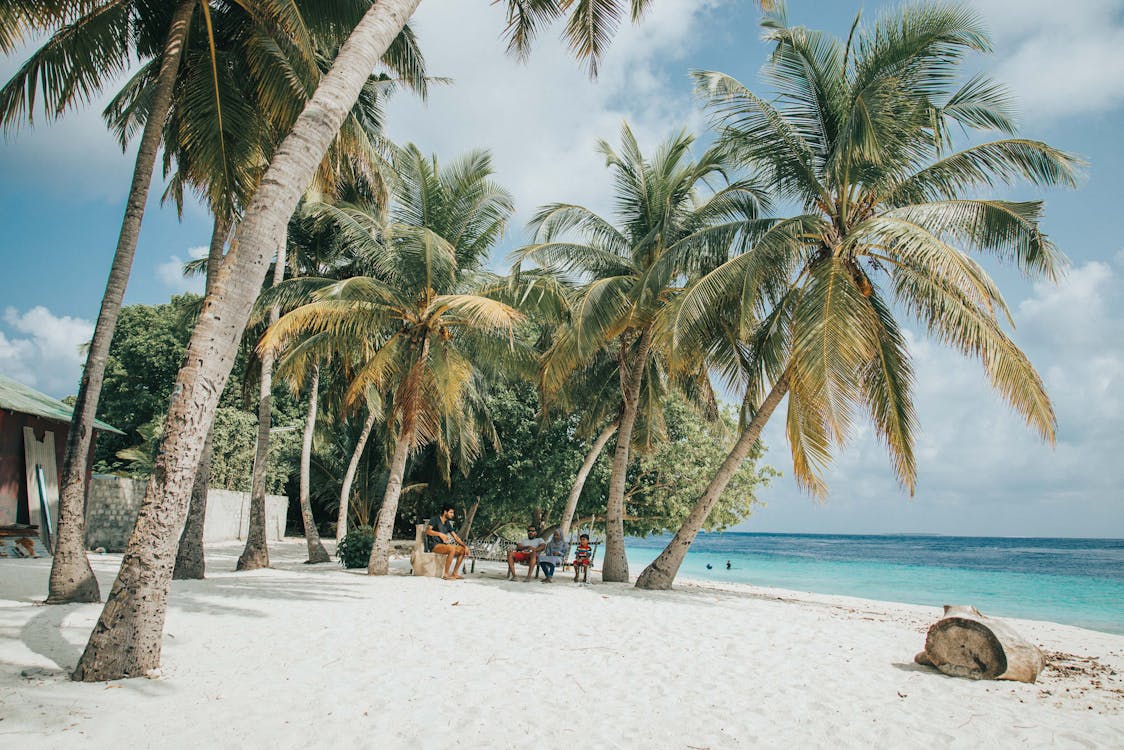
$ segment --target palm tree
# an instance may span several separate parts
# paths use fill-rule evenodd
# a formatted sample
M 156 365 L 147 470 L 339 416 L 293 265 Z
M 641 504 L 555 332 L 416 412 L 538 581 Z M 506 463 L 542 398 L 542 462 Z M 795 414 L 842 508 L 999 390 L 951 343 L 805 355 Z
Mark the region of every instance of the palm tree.
M 333 8 L 301 1 L 295 5 L 307 22 L 310 53 L 256 29 L 258 22 L 242 6 L 221 7 L 212 12 L 211 35 L 193 37 L 182 76 L 177 79 L 164 127 L 165 171 L 175 164 L 166 196 L 173 198 L 181 211 L 186 188 L 195 191 L 216 216 L 208 267 L 214 273 L 221 260 L 226 233 L 256 189 L 280 134 L 289 128 L 330 60 L 324 50 L 333 51 L 340 42 L 339 12 L 362 13 L 357 7 Z M 347 191 L 384 196 L 384 161 L 374 143 L 380 140 L 382 99 L 400 83 L 424 96 L 427 89 L 424 60 L 408 25 L 390 46 L 380 63 L 396 77 L 383 73 L 369 78 L 317 173 L 316 186 L 320 193 Z M 124 147 L 133 131 L 145 125 L 156 82 L 154 62 L 140 68 L 108 105 L 103 116 Z M 205 570 L 202 543 L 210 454 L 209 441 L 205 445 L 173 576 L 180 578 L 202 578 Z M 268 459 L 267 441 L 269 397 L 258 403 L 263 419 L 256 478 L 251 494 L 251 523 L 241 567 L 259 567 L 268 563 L 264 529 L 264 473 Z M 271 393 L 270 363 L 263 361 L 261 393 Z
M 109 348 L 132 264 L 163 125 L 195 13 L 199 9 L 201 36 L 213 39 L 209 3 L 198 0 L 179 0 L 174 4 L 154 4 L 129 0 L 107 1 L 94 3 L 7 3 L 0 16 L 11 16 L 12 31 L 0 33 L 0 39 L 16 40 L 33 29 L 53 29 L 49 38 L 0 90 L 0 127 L 11 129 L 25 118 L 33 120 L 36 99 L 41 97 L 44 114 L 50 119 L 91 98 L 129 66 L 132 55 L 151 60 L 146 64 L 155 82 L 145 104 L 149 116 L 142 133 L 124 218 L 78 393 L 64 457 L 57 540 L 47 602 L 98 601 L 101 595 L 83 549 L 84 526 L 85 468 Z M 300 40 L 303 30 L 299 17 L 270 1 L 253 4 L 258 19 L 278 32 Z
M 372 5 L 354 29 L 275 154 L 235 233 L 237 256 L 225 262 L 191 339 L 169 410 L 157 471 L 138 513 L 138 522 L 106 605 L 72 677 L 89 681 L 141 675 L 159 665 L 162 629 L 171 571 L 163 564 L 183 526 L 193 477 L 220 395 L 232 367 L 239 340 L 264 277 L 274 244 L 375 65 L 401 31 L 421 0 L 382 0 Z M 525 48 L 535 28 L 527 29 L 524 0 L 509 0 L 509 35 L 517 48 Z M 620 8 L 620 0 L 597 5 L 584 26 L 592 37 L 606 38 L 601 8 Z M 584 59 L 597 59 L 602 47 L 588 47 L 577 52 Z M 639 0 L 631 4 L 636 19 L 649 3 Z
M 537 241 L 515 253 L 516 261 L 530 260 L 563 274 L 574 274 L 587 282 L 572 308 L 571 321 L 561 329 L 544 358 L 543 387 L 550 394 L 561 389 L 573 371 L 601 351 L 609 351 L 616 359 L 621 406 L 606 512 L 606 550 L 602 577 L 608 581 L 628 581 L 623 528 L 625 484 L 633 432 L 643 394 L 646 373 L 666 354 L 656 323 L 661 312 L 682 289 L 683 276 L 670 272 L 667 257 L 688 257 L 702 270 L 713 258 L 723 258 L 731 238 L 730 227 L 755 220 L 761 195 L 752 181 L 733 181 L 703 200 L 698 192 L 708 181 L 725 177 L 724 153 L 712 148 L 694 162 L 688 157 L 694 138 L 683 132 L 664 142 L 651 159 L 645 157 L 628 125 L 622 127 L 620 155 L 604 141 L 599 145 L 615 175 L 616 201 L 621 228 L 580 205 L 556 204 L 543 207 L 532 221 Z M 647 390 L 656 384 L 649 376 Z
M 394 443 L 389 480 L 377 521 L 369 573 L 386 574 L 391 536 L 408 455 L 430 443 L 448 451 L 447 424 L 462 424 L 460 443 L 473 455 L 476 420 L 469 406 L 476 386 L 476 358 L 497 354 L 496 340 L 513 345 L 514 327 L 523 316 L 507 304 L 468 292 L 466 284 L 500 235 L 513 208 L 510 196 L 491 181 L 491 159 L 482 152 L 473 153 L 443 169 L 409 145 L 397 160 L 400 180 L 394 192 L 388 223 L 379 234 L 358 237 L 387 279 L 363 275 L 326 286 L 315 294 L 315 301 L 286 314 L 263 338 L 262 348 L 267 351 L 295 336 L 324 334 L 348 344 L 360 339 L 371 343 L 349 387 L 349 400 L 356 401 L 373 392 L 387 405 L 386 415 Z
M 882 17 L 870 29 L 854 28 L 846 43 L 814 30 L 788 26 L 782 14 L 762 22 L 775 48 L 766 72 L 780 95 L 775 104 L 760 98 L 729 76 L 710 72 L 696 73 L 698 88 L 723 125 L 721 144 L 746 165 L 763 171 L 777 194 L 803 207 L 804 212 L 744 238 L 753 246 L 704 277 L 686 294 L 668 324 L 675 336 L 690 341 L 706 330 L 733 331 L 746 376 L 745 431 L 679 532 L 636 583 L 643 588 L 668 588 L 702 522 L 782 398 L 788 394 L 787 429 L 797 482 L 817 496 L 827 492 L 820 474 L 860 416 L 868 416 L 888 452 L 901 485 L 912 493 L 916 482 L 911 356 L 894 310 L 905 311 L 938 340 L 981 362 L 992 385 L 1044 440 L 1054 441 L 1055 415 L 1038 373 L 1001 327 L 1011 318 L 997 286 L 971 254 L 987 254 L 1013 264 L 1031 278 L 1056 279 L 1065 259 L 1041 231 L 1042 201 L 1013 202 L 973 197 L 996 183 L 1022 178 L 1036 185 L 1075 185 L 1078 160 L 1045 144 L 1016 137 L 1006 89 L 980 75 L 959 84 L 955 73 L 966 53 L 988 51 L 988 40 L 975 13 L 955 6 L 922 4 Z M 950 134 L 954 126 L 1011 136 L 953 151 Z

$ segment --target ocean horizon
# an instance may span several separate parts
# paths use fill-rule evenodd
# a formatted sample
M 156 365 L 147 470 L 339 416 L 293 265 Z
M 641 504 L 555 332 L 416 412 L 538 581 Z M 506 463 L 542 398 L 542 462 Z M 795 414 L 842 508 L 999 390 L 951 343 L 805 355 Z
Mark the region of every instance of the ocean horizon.
M 705 581 L 743 583 L 784 589 L 940 607 L 946 604 L 968 604 L 991 616 L 1052 621 L 1111 633 L 1124 634 L 1124 539 L 1009 537 L 974 537 L 933 534 L 817 534 L 738 532 L 700 533 L 680 569 L 679 576 Z M 627 539 L 629 566 L 634 577 L 662 550 L 671 536 Z

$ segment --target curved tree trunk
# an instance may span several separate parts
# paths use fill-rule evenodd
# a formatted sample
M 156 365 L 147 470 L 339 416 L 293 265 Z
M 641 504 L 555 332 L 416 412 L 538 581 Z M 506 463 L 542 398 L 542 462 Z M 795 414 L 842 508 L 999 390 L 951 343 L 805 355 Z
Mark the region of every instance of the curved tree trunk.
M 478 496 L 469 509 L 466 514 L 464 523 L 460 533 L 462 540 L 467 541 L 470 537 L 475 517 L 480 504 L 480 499 Z
M 588 476 L 605 446 L 618 427 L 617 422 L 613 422 L 605 427 L 594 442 L 584 461 L 582 466 L 577 474 L 562 515 L 560 527 L 564 537 L 568 540 L 574 514 Z
M 246 211 L 212 294 L 208 296 L 178 375 L 157 462 L 114 585 L 72 677 L 77 680 L 96 681 L 143 675 L 159 667 L 174 549 L 185 520 L 191 487 L 205 438 L 232 367 L 240 339 L 265 276 L 274 240 L 282 234 L 289 218 L 370 73 L 421 0 L 379 0 L 365 13 L 280 147 Z
M 93 429 L 109 350 L 131 269 L 164 123 L 169 109 L 184 42 L 196 0 L 180 0 L 173 16 L 165 46 L 149 115 L 142 133 L 125 213 L 93 336 L 87 356 L 70 427 L 64 456 L 56 542 L 49 581 L 48 604 L 100 601 L 100 591 L 85 553 L 85 529 L 86 467 L 93 439 Z
M 173 576 L 177 580 L 198 580 L 205 578 L 204 528 L 209 487 L 211 458 L 213 449 L 211 431 L 208 432 L 193 485 L 188 515 L 178 547 Z M 205 294 L 209 294 L 222 262 L 230 221 L 220 212 L 214 216 L 212 236 L 208 256 Z
M 402 488 L 405 467 L 414 433 L 412 416 L 406 416 L 402 432 L 396 444 L 390 467 L 390 473 L 383 501 L 378 514 L 374 532 L 374 542 L 369 560 L 368 575 L 383 575 L 388 574 L 390 543 Z
M 343 539 L 347 532 L 350 494 L 359 463 L 377 418 L 377 412 L 369 407 L 368 416 L 354 451 L 350 460 L 342 482 L 338 513 L 336 534 L 337 542 Z
M 644 589 L 670 589 L 688 550 L 726 487 L 749 453 L 765 425 L 788 390 L 787 376 L 782 376 L 774 386 L 737 441 L 714 477 L 674 537 L 660 554 L 639 576 L 635 586 Z
M 321 542 L 313 516 L 310 501 L 310 469 L 311 453 L 316 420 L 319 382 L 319 365 L 313 367 L 310 385 L 309 408 L 303 437 L 300 464 L 300 478 L 299 499 L 308 553 L 307 563 L 312 564 L 330 561 L 330 557 Z
M 642 335 L 636 353 L 630 362 L 622 358 L 620 373 L 622 388 L 623 405 L 618 433 L 606 510 L 606 525 L 605 554 L 603 559 L 602 580 L 608 582 L 629 582 L 629 573 L 624 541 L 623 523 L 625 486 L 630 454 L 631 437 L 638 410 L 640 388 L 651 342 L 651 329 L 646 329 Z
M 269 559 L 266 526 L 266 479 L 269 463 L 269 441 L 272 422 L 271 410 L 272 400 L 272 374 L 274 354 L 271 349 L 262 354 L 259 390 L 258 427 L 251 484 L 250 513 L 245 547 L 237 562 L 236 570 L 251 570 L 269 567 Z M 284 234 L 279 240 L 272 284 L 274 288 L 283 281 L 286 257 Z M 275 305 L 270 310 L 269 322 L 271 326 L 279 320 L 279 306 Z

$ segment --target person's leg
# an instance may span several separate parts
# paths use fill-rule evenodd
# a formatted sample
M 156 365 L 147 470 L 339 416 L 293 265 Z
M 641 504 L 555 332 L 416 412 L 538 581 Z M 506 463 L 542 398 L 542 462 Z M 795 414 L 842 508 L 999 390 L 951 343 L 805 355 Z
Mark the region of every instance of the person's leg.
M 531 552 L 528 561 L 528 568 L 525 580 L 530 581 L 533 572 L 537 566 L 538 558 L 537 552 Z
M 509 574 L 509 578 L 515 578 L 514 558 L 515 560 L 515 550 L 513 549 L 508 551 L 507 557 L 507 561 Z
M 442 578 L 450 578 L 450 567 L 453 555 L 452 556 L 453 549 L 451 546 L 444 544 L 438 544 L 433 547 L 433 553 L 439 555 L 444 555 L 445 557 L 444 567 L 442 575 Z
M 455 549 L 456 558 L 454 562 L 452 574 L 452 578 L 461 578 L 459 572 L 467 554 L 467 548 L 457 545 Z

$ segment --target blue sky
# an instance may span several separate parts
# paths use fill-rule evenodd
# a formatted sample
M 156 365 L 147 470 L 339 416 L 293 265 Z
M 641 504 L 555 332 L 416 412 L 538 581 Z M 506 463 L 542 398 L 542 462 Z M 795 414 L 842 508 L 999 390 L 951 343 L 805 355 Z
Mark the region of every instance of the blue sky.
M 911 500 L 897 488 L 884 453 L 867 431 L 862 429 L 828 475 L 832 493 L 823 505 L 802 496 L 787 476 L 762 493 L 766 505 L 740 528 L 752 531 L 1124 537 L 1124 396 L 1124 314 L 1115 303 L 1124 296 L 1124 244 L 1119 231 L 1119 196 L 1124 195 L 1124 55 L 1124 10 L 1116 0 L 973 0 L 993 34 L 996 53 L 970 62 L 1008 84 L 1020 100 L 1022 134 L 1083 155 L 1091 163 L 1079 191 L 999 190 L 1004 197 L 1044 197 L 1048 204 L 1044 228 L 1073 260 L 1068 277 L 1058 286 L 1031 286 L 1007 269 L 991 266 L 1015 314 L 1017 341 L 1044 375 L 1060 419 L 1057 447 L 1042 446 L 987 387 L 979 367 L 935 346 L 911 326 L 917 372 L 919 487 Z M 435 89 L 425 105 L 401 95 L 389 108 L 388 130 L 397 141 L 413 141 L 447 159 L 474 147 L 493 150 L 500 181 L 515 194 L 519 214 L 492 263 L 501 269 L 506 252 L 524 241 L 523 223 L 537 205 L 553 200 L 575 201 L 610 212 L 610 178 L 593 149 L 598 137 L 614 142 L 625 119 L 648 145 L 681 128 L 701 132 L 707 123 L 690 93 L 689 69 L 718 69 L 763 92 L 759 72 L 768 51 L 759 38 L 755 4 L 744 0 L 659 0 L 640 26 L 622 28 L 596 82 L 589 81 L 563 50 L 554 31 L 543 37 L 528 63 L 518 64 L 502 52 L 502 11 L 485 0 L 424 0 L 414 21 L 433 74 L 455 78 L 455 84 Z M 0 141 L 0 253 L 5 271 L 0 298 L 0 370 L 58 397 L 74 391 L 81 361 L 77 347 L 90 336 L 117 235 L 135 153 L 122 154 L 100 122 L 97 102 L 54 123 L 39 122 Z M 163 186 L 154 186 L 126 302 L 157 303 L 194 284 L 178 274 L 184 261 L 204 250 L 211 222 L 199 205 L 188 205 L 181 220 L 158 200 Z M 844 35 L 859 8 L 868 19 L 893 3 L 839 0 L 789 0 L 791 20 Z M 778 419 L 765 430 L 771 464 L 790 474 L 782 423 Z M 0 75 L 6 79 L 20 62 L 19 55 L 0 60 Z

